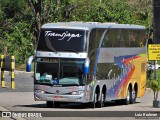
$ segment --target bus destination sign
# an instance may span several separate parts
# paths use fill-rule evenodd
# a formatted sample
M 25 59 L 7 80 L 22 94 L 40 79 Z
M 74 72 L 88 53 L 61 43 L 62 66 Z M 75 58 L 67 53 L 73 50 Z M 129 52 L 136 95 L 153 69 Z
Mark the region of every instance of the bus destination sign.
M 160 60 L 160 44 L 149 44 L 148 47 L 148 60 Z

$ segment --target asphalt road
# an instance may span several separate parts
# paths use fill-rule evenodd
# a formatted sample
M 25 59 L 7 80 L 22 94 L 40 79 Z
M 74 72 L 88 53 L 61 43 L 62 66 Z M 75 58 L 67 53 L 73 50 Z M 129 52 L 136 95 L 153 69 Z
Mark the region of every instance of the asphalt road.
M 5 78 L 6 84 L 6 88 L 0 88 L 0 93 L 3 92 L 33 92 L 33 73 L 29 73 L 21 71 L 15 71 L 15 89 L 11 89 L 11 79 L 10 72 L 5 72 Z M 1 75 L 0 73 L 0 77 L 1 79 Z M 1 74 L 1 70 L 0 72 Z
M 93 109 L 83 106 L 80 104 L 70 104 L 66 105 L 66 104 L 60 106 L 60 108 L 47 108 L 45 102 L 46 101 L 34 101 L 33 92 L 33 73 L 17 72 L 16 71 L 15 77 L 15 81 L 16 87 L 13 91 L 10 86 L 10 77 L 8 72 L 6 72 L 6 88 L 0 88 L 0 110 L 1 112 L 5 111 L 20 112 L 39 112 L 41 113 L 43 118 L 36 118 L 39 119 L 59 119 L 57 120 L 66 119 L 72 120 L 76 118 L 78 120 L 84 120 L 84 118 L 88 120 L 97 120 L 101 119 L 102 120 L 108 118 L 106 119 L 121 120 L 123 117 L 123 120 L 137 119 L 136 118 L 135 114 L 138 114 L 142 112 L 156 112 L 154 111 L 160 112 L 160 108 L 153 108 L 152 105 L 153 95 L 151 91 L 149 94 L 149 90 L 148 88 L 144 97 L 138 98 L 136 104 L 125 105 L 114 103 L 115 102 L 106 103 L 104 107 L 103 108 L 99 108 Z M 24 118 L 27 119 L 36 119 L 34 118 Z M 50 116 L 51 117 L 46 117 L 46 116 Z M 12 118 L 10 119 L 14 119 L 16 118 Z M 149 118 L 145 118 L 147 119 L 149 120 Z M 54 118 L 49 118 L 52 117 Z M 4 118 L 7 119 L 9 118 Z

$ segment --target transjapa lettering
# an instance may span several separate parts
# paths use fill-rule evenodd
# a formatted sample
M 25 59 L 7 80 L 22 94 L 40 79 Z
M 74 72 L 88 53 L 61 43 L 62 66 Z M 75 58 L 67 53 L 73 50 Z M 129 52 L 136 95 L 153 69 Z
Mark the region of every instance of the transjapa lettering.
M 63 34 L 53 32 L 51 31 L 45 31 L 45 36 L 52 37 L 61 37 L 57 40 L 65 40 L 63 39 L 68 37 L 68 41 L 67 39 L 68 43 L 71 39 L 72 38 L 78 38 L 82 36 L 83 35 L 78 34 L 80 33 L 74 34 L 72 34 L 67 31 L 62 33 Z

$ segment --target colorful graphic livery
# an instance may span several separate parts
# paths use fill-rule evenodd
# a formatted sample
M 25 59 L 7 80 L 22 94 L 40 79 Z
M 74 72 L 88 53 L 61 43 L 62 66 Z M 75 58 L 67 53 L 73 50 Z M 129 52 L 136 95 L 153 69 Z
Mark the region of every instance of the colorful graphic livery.
M 104 102 L 111 101 L 119 100 L 126 104 L 135 103 L 137 97 L 140 97 L 144 95 L 146 87 L 146 64 L 147 60 L 146 51 L 146 34 L 145 27 L 137 25 L 119 24 L 112 23 L 78 22 L 60 22 L 58 23 L 48 23 L 42 26 L 40 35 L 35 56 L 34 83 L 34 92 L 35 100 L 46 101 L 47 107 L 59 107 L 63 103 L 68 103 L 73 102 L 84 103 L 88 105 L 93 108 L 98 107 L 103 107 Z

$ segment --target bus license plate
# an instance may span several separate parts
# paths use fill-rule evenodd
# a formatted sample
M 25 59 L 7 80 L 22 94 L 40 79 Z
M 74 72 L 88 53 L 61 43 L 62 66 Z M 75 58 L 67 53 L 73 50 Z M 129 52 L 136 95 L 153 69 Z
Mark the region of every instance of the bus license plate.
M 54 96 L 54 99 L 59 100 L 63 97 L 60 96 Z

